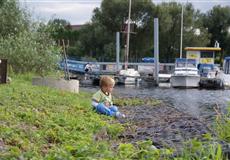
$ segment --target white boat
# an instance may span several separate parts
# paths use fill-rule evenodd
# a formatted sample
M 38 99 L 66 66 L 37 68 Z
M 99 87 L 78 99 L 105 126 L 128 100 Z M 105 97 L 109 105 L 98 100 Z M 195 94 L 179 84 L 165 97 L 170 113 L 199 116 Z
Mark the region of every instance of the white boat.
M 230 86 L 230 57 L 226 57 L 224 61 L 223 70 L 224 71 L 220 73 L 220 77 L 223 81 L 225 87 L 229 88 Z
M 192 88 L 194 88 L 199 87 L 200 77 L 198 70 L 196 66 L 196 60 L 191 59 L 179 58 L 177 59 L 176 60 L 175 69 L 173 74 L 171 76 L 170 83 L 171 81 L 171 86 L 174 87 Z
M 139 79 L 140 79 L 140 75 L 139 72 L 132 68 L 131 68 L 124 70 L 120 70 L 119 72 L 119 76 L 117 81 L 119 82 L 117 83 L 128 85 L 136 84 Z

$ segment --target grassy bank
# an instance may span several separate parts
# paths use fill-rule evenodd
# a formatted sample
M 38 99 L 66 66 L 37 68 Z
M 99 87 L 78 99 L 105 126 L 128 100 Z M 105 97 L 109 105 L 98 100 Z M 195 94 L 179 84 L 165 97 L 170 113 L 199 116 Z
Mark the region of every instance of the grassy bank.
M 184 153 L 176 158 L 172 158 L 173 151 L 170 149 L 154 149 L 151 141 L 138 142 L 137 144 L 121 143 L 118 136 L 125 128 L 113 118 L 97 114 L 92 110 L 90 102 L 91 94 L 82 92 L 78 94 L 71 93 L 49 88 L 36 86 L 31 86 L 31 75 L 13 77 L 11 84 L 0 85 L 0 159 L 85 159 L 111 159 L 115 160 L 124 159 L 150 159 L 181 159 L 185 160 L 202 158 L 206 156 L 209 159 L 222 160 L 222 151 L 220 145 L 210 145 L 207 142 L 203 143 L 194 140 L 185 148 Z M 142 99 L 120 99 L 115 101 L 119 105 L 141 105 L 146 104 L 155 106 L 161 102 L 153 100 L 140 101 Z M 229 133 L 225 132 L 224 137 L 228 137 Z
M 110 143 L 105 140 L 95 140 L 95 135 L 103 130 L 111 140 L 123 129 L 121 125 L 117 124 L 108 124 L 108 121 L 112 120 L 112 118 L 99 115 L 92 111 L 90 104 L 90 99 L 91 95 L 86 93 L 74 94 L 44 87 L 32 86 L 31 83 L 31 76 L 23 76 L 21 77 L 13 78 L 12 84 L 0 85 L 0 159 L 18 159 L 19 157 L 27 159 L 33 158 L 34 159 L 70 159 L 76 157 L 86 159 L 100 159 L 101 155 L 104 158 L 110 158 L 114 156 Z

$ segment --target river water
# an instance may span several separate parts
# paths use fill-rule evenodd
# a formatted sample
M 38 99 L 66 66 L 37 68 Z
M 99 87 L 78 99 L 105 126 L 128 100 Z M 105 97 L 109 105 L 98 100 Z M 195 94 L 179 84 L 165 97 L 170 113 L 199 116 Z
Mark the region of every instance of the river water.
M 124 97 L 155 98 L 161 100 L 166 103 L 169 104 L 183 112 L 190 114 L 192 116 L 199 118 L 206 118 L 212 115 L 214 111 L 213 107 L 219 107 L 222 112 L 225 112 L 228 105 L 230 101 L 230 90 L 217 90 L 195 89 L 183 89 L 167 88 L 151 87 L 129 86 L 115 86 L 113 93 L 115 96 Z M 91 86 L 89 87 L 81 87 L 80 90 L 82 90 L 90 92 L 95 92 L 100 88 L 96 86 Z

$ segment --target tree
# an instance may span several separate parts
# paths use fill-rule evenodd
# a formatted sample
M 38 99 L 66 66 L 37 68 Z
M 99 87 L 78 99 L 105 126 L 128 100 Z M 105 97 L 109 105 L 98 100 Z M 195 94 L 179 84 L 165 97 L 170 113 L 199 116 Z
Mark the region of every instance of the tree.
M 44 24 L 30 21 L 29 13 L 24 9 L 19 7 L 19 2 L 15 0 L 2 0 L 0 7 L 0 17 L 1 15 L 0 23 L 1 27 L 0 28 L 0 57 L 8 59 L 8 63 L 12 68 L 14 72 L 18 73 L 31 72 L 35 72 L 43 75 L 47 72 L 55 69 L 59 58 L 58 53 L 58 49 L 54 43 L 50 35 L 47 31 L 47 26 Z
M 208 29 L 208 31 L 211 35 L 211 40 L 209 44 L 209 46 L 214 46 L 216 40 L 217 41 L 221 44 L 220 45 L 221 49 L 222 47 L 221 57 L 223 57 L 225 55 L 230 55 L 230 49 L 229 45 L 230 35 L 230 7 L 221 7 L 219 4 L 218 6 L 214 6 L 206 15 L 203 15 L 204 26 Z
M 82 47 L 83 51 L 89 55 L 93 55 L 97 57 L 102 60 L 115 60 L 115 33 L 122 30 L 122 25 L 123 27 L 128 18 L 128 10 L 129 0 L 103 0 L 101 6 L 102 7 L 94 9 L 94 14 L 92 18 L 92 23 L 89 24 L 81 31 L 79 40 L 81 41 L 82 46 L 87 45 L 90 50 L 86 48 Z M 144 53 L 151 44 L 152 36 L 148 33 L 148 29 L 145 28 L 149 22 L 148 20 L 152 18 L 152 14 L 153 10 L 152 11 L 153 4 L 151 0 L 146 0 L 142 1 L 136 0 L 132 0 L 132 13 L 131 18 L 135 25 L 135 29 L 136 35 L 131 35 L 130 50 L 130 57 L 139 56 Z M 125 33 L 121 38 L 121 49 L 124 50 L 124 47 L 126 43 Z M 144 37 L 143 32 L 146 33 Z M 139 43 L 141 45 L 135 45 Z M 123 55 L 121 58 L 125 56 Z
M 139 1 L 141 0 L 132 0 L 132 6 L 131 19 L 134 26 L 134 30 L 135 34 L 131 34 L 130 41 L 130 49 L 129 58 L 135 61 L 139 60 L 143 57 L 148 56 L 153 56 L 153 25 L 154 17 L 158 17 L 159 21 L 160 37 L 159 36 L 160 50 L 160 60 L 163 62 L 173 62 L 175 57 L 179 56 L 180 43 L 181 9 L 181 4 L 173 2 L 171 3 L 162 3 L 156 6 L 149 0 Z M 118 31 L 123 31 L 121 38 L 121 60 L 124 56 L 124 53 L 126 41 L 126 37 L 124 24 L 127 22 L 129 1 L 127 0 L 103 0 L 100 7 L 95 9 L 92 19 L 92 22 L 88 24 L 79 32 L 78 49 L 82 55 L 92 56 L 96 57 L 100 60 L 108 60 L 112 61 L 115 60 L 115 33 Z M 183 44 L 183 48 L 186 46 L 206 46 L 209 42 L 209 35 L 207 31 L 204 27 L 200 17 L 202 16 L 199 11 L 193 8 L 192 4 L 187 3 L 184 9 Z M 200 34 L 196 34 L 199 30 Z
M 156 15 L 159 19 L 160 36 L 159 40 L 160 46 L 160 58 L 162 62 L 174 62 L 174 58 L 179 56 L 181 28 L 181 8 L 182 8 L 181 4 L 174 2 L 170 3 L 163 3 L 157 6 L 157 15 Z M 187 46 L 205 46 L 208 44 L 209 40 L 209 36 L 202 24 L 202 21 L 200 21 L 200 15 L 199 11 L 195 10 L 192 5 L 193 4 L 187 3 L 184 8 L 183 37 L 183 44 L 182 49 Z M 195 34 L 196 30 L 200 30 L 200 34 Z
M 48 29 L 51 34 L 52 38 L 56 41 L 59 46 L 63 46 L 62 41 L 63 39 L 66 43 L 66 45 L 69 45 L 67 51 L 67 55 L 71 57 L 71 56 L 73 57 L 77 55 L 78 51 L 78 44 L 79 32 L 75 30 L 72 30 L 70 22 L 64 19 L 53 19 L 48 22 Z
M 66 33 L 70 30 L 70 23 L 67 21 L 63 19 L 54 19 L 52 20 L 51 20 L 48 22 L 49 30 L 51 34 L 51 35 L 56 41 L 64 39 L 67 39 L 69 35 L 69 34 Z
M 18 1 L 14 0 L 8 1 L 10 0 L 1 0 L 0 7 L 0 36 L 5 37 L 9 35 L 14 35 L 18 33 L 19 33 L 25 29 L 28 29 L 29 27 L 30 22 L 29 15 L 25 10 L 21 9 L 19 4 Z

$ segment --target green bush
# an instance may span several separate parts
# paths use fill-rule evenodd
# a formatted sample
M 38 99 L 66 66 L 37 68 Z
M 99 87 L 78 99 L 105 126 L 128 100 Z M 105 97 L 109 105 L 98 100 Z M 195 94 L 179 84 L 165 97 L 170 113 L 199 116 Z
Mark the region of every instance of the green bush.
M 31 32 L 27 31 L 23 31 L 16 36 L 14 35 L 9 35 L 8 37 L 4 38 L 0 38 L 0 57 L 8 59 L 8 63 L 12 68 L 13 72 L 19 73 L 30 72 L 34 72 L 38 73 L 42 75 L 49 71 L 51 71 L 56 68 L 59 57 L 57 53 L 59 52 L 57 47 L 54 45 L 52 40 L 47 36 L 45 32 L 41 32 L 33 31 Z
M 4 58 L 8 59 L 9 67 L 11 71 L 18 73 L 31 72 L 36 72 L 43 76 L 46 72 L 51 71 L 56 68 L 59 57 L 58 55 L 59 51 L 54 42 L 50 37 L 49 26 L 42 23 L 33 22 L 27 9 L 21 7 L 18 0 L 2 0 L 0 3 L 0 59 Z

